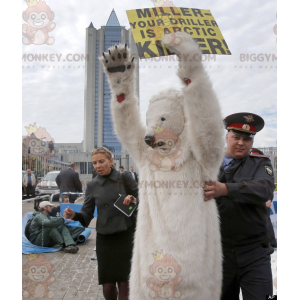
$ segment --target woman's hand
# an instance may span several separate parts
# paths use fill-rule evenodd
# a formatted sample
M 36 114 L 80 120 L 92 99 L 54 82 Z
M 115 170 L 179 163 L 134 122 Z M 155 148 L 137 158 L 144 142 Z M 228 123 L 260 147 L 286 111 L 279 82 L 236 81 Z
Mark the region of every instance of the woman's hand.
M 123 202 L 124 205 L 129 205 L 131 203 L 135 203 L 136 205 L 137 201 L 136 198 L 131 195 L 127 195 Z
M 67 219 L 73 219 L 75 216 L 75 211 L 68 206 L 64 211 L 63 217 Z

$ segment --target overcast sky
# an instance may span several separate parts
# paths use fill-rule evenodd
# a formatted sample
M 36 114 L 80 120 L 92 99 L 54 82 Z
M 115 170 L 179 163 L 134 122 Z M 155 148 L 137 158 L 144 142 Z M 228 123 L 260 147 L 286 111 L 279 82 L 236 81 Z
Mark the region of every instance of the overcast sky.
M 30 58 L 30 54 L 48 55 L 48 62 L 36 62 L 22 61 L 23 71 L 23 96 L 22 119 L 23 135 L 27 134 L 25 127 L 34 123 L 45 128 L 56 142 L 81 142 L 83 138 L 84 98 L 84 61 L 62 62 L 68 53 L 76 59 L 76 54 L 85 55 L 85 47 L 86 29 L 92 21 L 95 28 L 105 25 L 113 8 L 115 9 L 120 24 L 129 28 L 126 10 L 141 8 L 153 7 L 151 0 L 128 1 L 90 1 L 80 2 L 73 0 L 60 1 L 56 0 L 48 0 L 47 3 L 55 14 L 54 22 L 57 26 L 49 35 L 55 37 L 54 45 L 22 45 L 22 54 Z M 274 27 L 277 23 L 276 12 L 277 14 L 276 1 L 213 1 L 179 1 L 173 0 L 173 4 L 178 7 L 210 9 L 233 55 L 216 55 L 216 61 L 205 61 L 204 65 L 211 78 L 222 108 L 223 117 L 236 112 L 251 112 L 262 116 L 266 123 L 265 128 L 255 137 L 255 146 L 259 147 L 276 146 L 277 134 L 277 61 L 271 58 L 277 57 L 277 45 Z M 176 86 L 179 81 L 176 75 L 176 62 L 170 62 L 140 61 L 140 100 L 141 116 L 144 122 L 148 105 L 149 99 L 161 90 L 171 86 Z M 240 57 L 246 54 L 253 54 L 251 58 L 261 57 L 264 61 L 241 61 Z M 22 11 L 26 11 L 27 5 L 23 0 Z M 53 54 L 54 61 L 50 61 L 50 54 Z

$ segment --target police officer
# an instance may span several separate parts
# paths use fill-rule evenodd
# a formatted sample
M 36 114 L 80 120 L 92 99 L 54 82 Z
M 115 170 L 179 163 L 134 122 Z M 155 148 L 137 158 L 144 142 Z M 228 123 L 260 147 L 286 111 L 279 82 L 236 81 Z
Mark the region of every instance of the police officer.
M 269 244 L 267 225 L 267 215 L 266 202 L 273 197 L 274 185 L 273 169 L 269 158 L 259 155 L 251 155 L 250 152 L 255 134 L 264 128 L 264 121 L 260 116 L 250 113 L 237 113 L 226 117 L 224 121 L 225 127 L 228 131 L 226 138 L 227 145 L 224 159 L 217 181 L 213 182 L 206 182 L 203 188 L 206 202 L 215 197 L 219 210 L 223 252 L 223 273 L 222 300 L 238 300 L 241 287 L 244 300 L 257 300 L 266 299 L 266 295 L 272 295 L 273 289 L 270 256 L 274 250 Z

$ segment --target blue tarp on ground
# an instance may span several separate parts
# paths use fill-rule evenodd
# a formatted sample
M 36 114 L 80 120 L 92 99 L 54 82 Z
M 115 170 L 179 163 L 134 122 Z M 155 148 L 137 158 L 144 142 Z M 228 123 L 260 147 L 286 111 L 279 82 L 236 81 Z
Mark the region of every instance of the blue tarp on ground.
M 25 228 L 28 221 L 30 219 L 33 217 L 33 212 L 29 212 L 22 217 L 22 252 L 23 254 L 27 254 L 36 253 L 36 254 L 48 252 L 56 252 L 60 250 L 60 248 L 58 247 L 43 247 L 34 245 L 29 241 L 25 235 Z M 79 241 L 78 245 L 79 244 L 84 244 L 90 235 L 91 234 L 91 230 L 89 229 L 85 229 L 80 235 L 78 239 Z M 78 221 L 77 222 L 73 222 L 68 224 L 68 226 L 73 227 L 82 227 Z

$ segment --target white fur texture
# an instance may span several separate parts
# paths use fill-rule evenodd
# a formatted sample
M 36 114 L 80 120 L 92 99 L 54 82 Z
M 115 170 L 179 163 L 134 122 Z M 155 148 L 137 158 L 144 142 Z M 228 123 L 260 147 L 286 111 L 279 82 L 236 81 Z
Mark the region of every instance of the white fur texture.
M 159 299 L 220 300 L 222 276 L 222 255 L 218 213 L 215 200 L 205 202 L 199 182 L 217 179 L 218 170 L 223 158 L 224 147 L 222 118 L 219 104 L 211 83 L 200 61 L 193 59 L 201 54 L 200 49 L 188 34 L 177 32 L 176 36 L 181 38 L 181 43 L 177 45 L 170 44 L 166 47 L 181 57 L 177 74 L 184 84 L 181 91 L 170 89 L 161 92 L 151 99 L 147 114 L 147 127 L 141 123 L 137 99 L 134 93 L 134 64 L 128 58 L 115 61 L 106 52 L 107 64 L 102 57 L 102 62 L 110 82 L 112 93 L 111 107 L 115 130 L 120 140 L 126 147 L 139 167 L 140 177 L 139 208 L 130 279 L 130 300 Z M 167 171 L 151 171 L 147 153 L 154 150 L 144 142 L 145 135 L 154 135 L 153 127 L 161 124 L 172 129 L 180 140 L 178 156 L 175 160 L 179 169 Z M 181 269 L 177 277 L 183 280 L 175 286 L 176 293 L 171 296 L 166 296 L 171 288 L 166 284 L 158 284 L 156 293 L 147 286 L 147 280 L 155 276 L 149 272 L 155 260 L 152 254 L 161 250 L 175 259 Z M 132 66 L 124 72 L 110 73 L 105 68 L 124 64 Z M 118 51 L 124 52 L 124 46 L 120 45 L 119 49 L 111 48 L 111 54 L 115 56 Z M 125 99 L 121 104 L 117 100 L 117 96 L 125 93 Z M 185 82 L 185 78 L 190 78 L 191 82 L 188 86 Z M 165 121 L 160 121 L 163 116 Z

